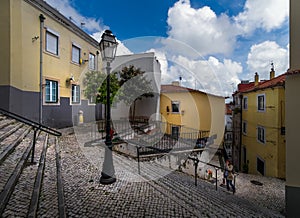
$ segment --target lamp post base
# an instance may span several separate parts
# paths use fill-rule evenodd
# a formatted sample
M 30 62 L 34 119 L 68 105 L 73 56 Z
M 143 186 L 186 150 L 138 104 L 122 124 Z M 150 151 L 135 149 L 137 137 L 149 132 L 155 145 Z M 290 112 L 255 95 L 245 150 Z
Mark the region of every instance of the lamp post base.
M 101 184 L 111 184 L 115 182 L 116 182 L 116 177 L 112 176 L 110 176 L 102 172 L 101 174 L 100 181 Z

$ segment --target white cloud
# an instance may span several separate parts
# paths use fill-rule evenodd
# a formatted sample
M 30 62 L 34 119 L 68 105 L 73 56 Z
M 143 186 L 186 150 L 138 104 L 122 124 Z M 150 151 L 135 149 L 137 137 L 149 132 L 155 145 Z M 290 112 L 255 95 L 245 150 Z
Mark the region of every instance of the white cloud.
M 117 39 L 118 44 L 116 54 L 117 56 L 124 55 L 132 54 L 134 53 L 130 51 L 121 41 Z M 100 32 L 96 32 L 91 35 L 96 41 L 100 42 L 101 38 L 102 35 L 104 31 Z
M 236 42 L 236 35 L 237 33 L 230 21 L 230 18 L 224 14 L 217 16 L 210 8 L 206 6 L 202 8 L 196 9 L 192 8 L 189 1 L 178 1 L 173 7 L 169 9 L 167 22 L 170 28 L 168 32 L 169 37 L 186 43 L 194 48 L 203 55 L 212 54 L 230 54 L 232 51 Z
M 79 27 L 83 24 L 81 27 L 90 32 L 98 31 L 100 32 L 108 28 L 107 26 L 103 25 L 101 21 L 94 18 L 85 17 L 83 16 L 71 6 L 70 1 L 70 0 L 47 0 L 45 1 L 61 13 L 66 17 L 68 18 Z
M 276 76 L 286 72 L 288 68 L 289 64 L 289 45 L 285 48 L 280 47 L 276 42 L 272 41 L 265 41 L 265 42 L 258 44 L 256 44 L 252 46 L 248 55 L 248 61 L 247 59 L 248 68 L 251 73 L 247 76 L 251 78 L 254 77 L 254 72 L 258 72 L 260 76 L 260 79 L 269 79 L 269 73 L 271 66 L 271 60 L 274 64 L 275 69 L 276 73 Z
M 248 34 L 253 32 L 256 28 L 261 28 L 269 32 L 274 29 L 281 27 L 284 22 L 287 21 L 289 14 L 289 0 L 247 0 L 244 7 L 244 11 L 240 13 L 234 18 L 239 28 L 243 34 Z
M 212 56 L 209 57 L 208 60 L 191 60 L 185 57 L 181 56 L 176 56 L 178 57 L 173 57 L 172 61 L 174 64 L 169 68 L 168 75 L 172 75 L 168 82 L 170 82 L 174 80 L 178 80 L 179 76 L 183 76 L 182 85 L 188 87 L 199 89 L 208 93 L 224 96 L 228 96 L 231 95 L 234 86 L 236 86 L 240 81 L 237 75 L 241 74 L 243 69 L 240 63 L 228 59 L 224 59 L 223 62 Z

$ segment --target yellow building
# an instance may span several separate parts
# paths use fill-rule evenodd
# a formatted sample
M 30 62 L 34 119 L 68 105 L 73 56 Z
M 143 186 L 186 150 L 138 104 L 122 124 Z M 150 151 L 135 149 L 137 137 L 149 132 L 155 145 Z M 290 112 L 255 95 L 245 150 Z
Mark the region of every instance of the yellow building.
M 36 0 L 1 0 L 0 16 L 1 40 L 0 39 L 1 50 L 0 57 L 2 61 L 0 68 L 0 107 L 51 126 L 59 127 L 70 126 L 74 122 L 78 121 L 78 113 L 82 111 L 85 115 L 85 120 L 94 119 L 95 113 L 94 111 L 95 105 L 85 99 L 79 81 L 83 73 L 88 71 L 100 69 L 101 60 L 98 56 L 98 42 L 44 1 Z
M 160 106 L 160 113 L 167 123 L 171 124 L 166 131 L 173 136 L 180 134 L 183 138 L 185 133 L 184 130 L 191 129 L 199 131 L 209 131 L 210 136 L 214 135 L 215 143 L 216 144 L 220 145 L 222 141 L 224 133 L 224 121 L 225 99 L 224 97 L 216 96 L 192 89 L 183 87 L 179 85 L 179 82 L 173 82 L 172 85 L 161 85 Z M 186 137 L 194 137 L 189 135 Z M 196 134 L 195 137 L 199 137 Z
M 270 80 L 263 81 L 259 82 L 259 77 L 257 73 L 255 75 L 255 82 L 249 83 L 244 83 L 239 85 L 239 91 L 234 95 L 240 95 L 241 96 L 241 152 L 241 165 L 248 165 L 249 173 L 281 178 L 285 178 L 286 155 L 285 136 L 285 90 L 284 86 L 286 74 L 284 74 L 274 78 L 275 73 L 272 67 L 270 74 Z

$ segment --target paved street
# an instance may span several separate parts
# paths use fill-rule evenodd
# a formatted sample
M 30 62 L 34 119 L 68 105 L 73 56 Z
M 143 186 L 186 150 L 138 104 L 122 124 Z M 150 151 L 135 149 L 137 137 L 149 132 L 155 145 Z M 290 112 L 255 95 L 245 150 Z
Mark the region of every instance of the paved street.
M 136 162 L 134 160 L 114 154 L 114 164 L 116 172 L 117 182 L 111 185 L 101 185 L 99 181 L 103 157 L 103 146 L 96 146 L 89 149 L 91 150 L 83 150 L 79 142 L 84 135 L 73 134 L 67 130 L 64 135 L 60 140 L 62 175 L 63 178 L 66 212 L 69 217 L 283 217 L 285 200 L 284 191 L 285 185 L 284 181 L 272 178 L 267 178 L 258 176 L 239 174 L 237 178 L 237 191 L 235 195 L 220 187 L 216 191 L 215 186 L 208 182 L 203 180 L 198 180 L 198 186 L 194 186 L 194 178 L 177 171 L 171 171 L 159 166 L 155 163 L 145 163 L 141 164 L 141 175 L 138 174 Z M 255 180 L 261 182 L 262 186 L 252 184 L 250 180 Z

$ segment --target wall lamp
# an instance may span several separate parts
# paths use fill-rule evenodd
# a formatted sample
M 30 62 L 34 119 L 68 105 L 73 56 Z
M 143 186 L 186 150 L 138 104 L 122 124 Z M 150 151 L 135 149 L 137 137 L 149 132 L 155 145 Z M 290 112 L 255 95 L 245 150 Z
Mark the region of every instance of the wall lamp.
M 71 81 L 75 81 L 73 74 L 71 77 L 66 79 L 66 83 L 70 83 Z

